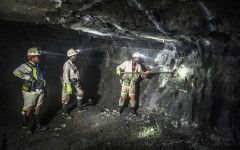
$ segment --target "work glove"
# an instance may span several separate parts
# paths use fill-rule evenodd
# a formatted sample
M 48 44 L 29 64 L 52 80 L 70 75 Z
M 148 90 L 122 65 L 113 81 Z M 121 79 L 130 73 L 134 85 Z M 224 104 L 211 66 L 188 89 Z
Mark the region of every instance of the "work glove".
M 34 78 L 30 78 L 28 81 L 32 82 L 37 80 Z
M 66 86 L 66 91 L 68 94 L 72 94 L 72 88 L 70 83 L 67 83 Z
M 150 71 L 145 71 L 144 74 L 146 76 L 150 74 Z
M 122 74 L 121 73 L 121 69 L 118 67 L 117 66 L 116 73 L 118 75 Z

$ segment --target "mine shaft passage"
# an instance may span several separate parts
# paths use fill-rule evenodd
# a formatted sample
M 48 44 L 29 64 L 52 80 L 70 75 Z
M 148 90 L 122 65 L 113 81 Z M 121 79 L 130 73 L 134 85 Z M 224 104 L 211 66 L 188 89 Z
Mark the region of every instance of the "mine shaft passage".
M 239 149 L 240 137 L 240 70 L 240 28 L 239 13 L 240 1 L 232 0 L 143 0 L 0 0 L 0 101 L 0 150 L 7 149 L 171 149 Z

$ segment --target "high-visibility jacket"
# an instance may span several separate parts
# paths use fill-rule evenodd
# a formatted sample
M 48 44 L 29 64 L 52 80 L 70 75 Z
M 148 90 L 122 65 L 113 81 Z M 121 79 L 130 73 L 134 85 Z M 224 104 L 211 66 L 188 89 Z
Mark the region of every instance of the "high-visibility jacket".
M 76 66 L 70 59 L 66 61 L 63 66 L 63 76 L 62 80 L 63 84 L 68 84 L 75 81 L 79 81 L 80 77 L 79 75 L 79 71 L 78 71 Z

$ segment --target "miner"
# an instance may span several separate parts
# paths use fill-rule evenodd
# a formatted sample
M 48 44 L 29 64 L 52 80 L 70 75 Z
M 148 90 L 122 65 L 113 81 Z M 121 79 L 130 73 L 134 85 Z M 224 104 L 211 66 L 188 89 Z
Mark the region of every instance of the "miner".
M 41 125 L 40 122 L 40 118 L 41 106 L 43 102 L 44 96 L 44 90 L 46 82 L 45 82 L 43 70 L 39 67 L 40 57 L 41 55 L 39 50 L 34 47 L 29 49 L 27 53 L 27 57 L 28 61 L 25 63 L 21 65 L 13 71 L 13 74 L 19 78 L 24 80 L 22 88 L 23 100 L 24 100 L 22 110 L 22 120 L 23 124 L 22 128 L 27 130 L 27 134 L 28 134 L 32 133 L 34 128 L 36 127 L 37 129 L 42 130 L 47 129 Z M 33 125 L 29 125 L 29 120 L 30 116 L 33 119 L 32 124 Z
M 73 92 L 76 96 L 78 109 L 78 112 L 80 112 L 87 109 L 82 105 L 83 97 L 83 95 L 84 93 L 80 85 L 80 79 L 79 72 L 75 63 L 76 63 L 77 59 L 78 52 L 73 49 L 69 49 L 67 52 L 67 61 L 64 63 L 63 68 L 62 85 L 63 83 L 62 94 L 62 98 L 63 112 L 63 116 L 67 119 L 72 119 L 72 116 L 68 113 L 67 108 L 70 98 L 70 96 Z
M 126 61 L 117 67 L 116 70 L 117 75 L 121 75 L 122 72 L 120 71 L 124 71 L 123 74 L 121 82 L 122 86 L 121 93 L 121 97 L 119 100 L 119 113 L 121 114 L 123 113 L 123 109 L 124 103 L 128 95 L 130 98 L 131 115 L 137 116 L 138 115 L 135 107 L 136 101 L 135 96 L 136 86 L 136 82 L 139 78 L 140 77 L 144 78 L 150 73 L 149 71 L 143 72 L 141 65 L 139 64 L 140 54 L 138 53 L 134 53 L 132 56 L 132 60 Z

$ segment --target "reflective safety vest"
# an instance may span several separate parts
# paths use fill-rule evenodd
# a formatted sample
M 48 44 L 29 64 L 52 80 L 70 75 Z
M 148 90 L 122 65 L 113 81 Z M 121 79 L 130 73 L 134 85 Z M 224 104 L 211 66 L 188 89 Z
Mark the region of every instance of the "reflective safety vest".
M 33 65 L 32 63 L 28 62 L 25 64 L 30 67 L 32 70 L 33 71 L 29 72 L 30 79 L 31 78 L 33 78 L 37 80 L 44 80 L 43 73 L 38 65 Z
M 27 74 L 31 77 L 29 78 L 32 78 L 36 80 L 35 86 L 35 89 L 43 89 L 45 85 L 43 84 L 45 84 L 44 81 L 43 71 L 41 69 L 38 65 L 35 65 L 29 62 L 27 62 L 26 65 L 30 67 L 32 70 L 32 71 Z

